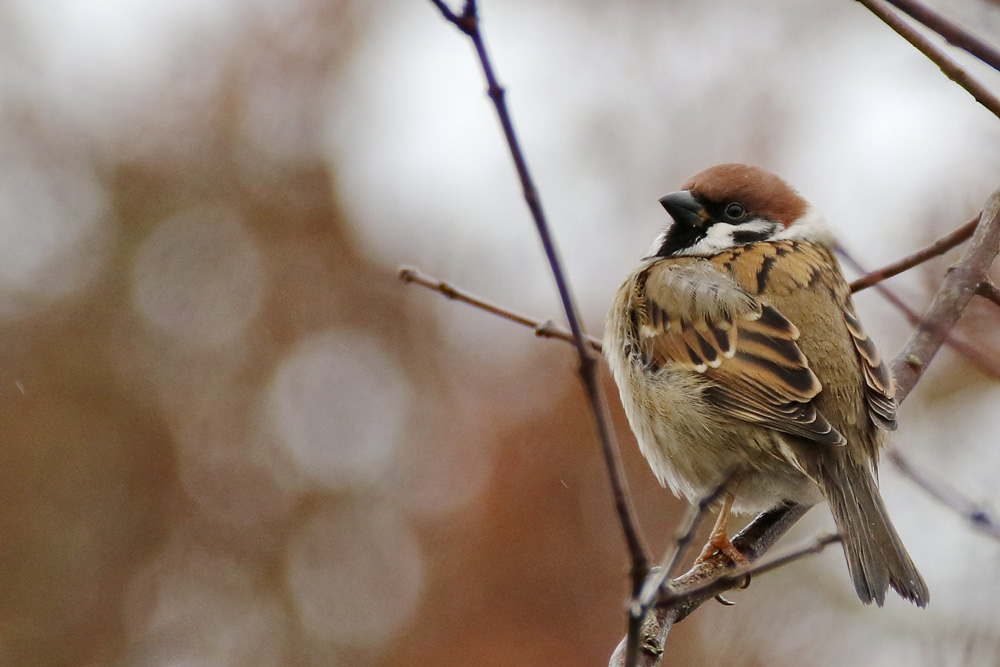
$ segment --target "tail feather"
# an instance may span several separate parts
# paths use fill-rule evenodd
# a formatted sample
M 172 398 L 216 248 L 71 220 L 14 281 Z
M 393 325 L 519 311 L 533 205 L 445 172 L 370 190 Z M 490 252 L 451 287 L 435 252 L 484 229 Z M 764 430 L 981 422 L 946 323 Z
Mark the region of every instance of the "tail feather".
M 929 593 L 926 585 L 909 556 L 889 518 L 872 474 L 868 469 L 840 456 L 834 461 L 824 461 L 817 477 L 824 495 L 827 499 L 842 539 L 848 566 L 858 596 L 866 605 L 874 601 L 879 606 L 883 605 L 887 589 L 890 585 L 899 595 L 920 607 L 925 607 L 929 600 Z

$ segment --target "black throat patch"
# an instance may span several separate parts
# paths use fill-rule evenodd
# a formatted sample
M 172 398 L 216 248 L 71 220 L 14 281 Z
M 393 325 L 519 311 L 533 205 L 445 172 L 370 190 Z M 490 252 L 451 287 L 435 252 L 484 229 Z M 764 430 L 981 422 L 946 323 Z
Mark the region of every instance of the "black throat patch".
M 715 222 L 710 219 L 704 225 L 697 227 L 674 223 L 667 232 L 663 241 L 654 256 L 661 257 L 671 257 L 682 251 L 691 247 L 706 237 L 710 226 Z

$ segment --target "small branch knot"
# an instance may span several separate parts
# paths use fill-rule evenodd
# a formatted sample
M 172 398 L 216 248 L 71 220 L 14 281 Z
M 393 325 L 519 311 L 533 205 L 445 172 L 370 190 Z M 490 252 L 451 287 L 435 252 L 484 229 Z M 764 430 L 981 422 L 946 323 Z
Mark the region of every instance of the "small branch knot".
M 464 10 L 462 15 L 455 18 L 454 23 L 459 30 L 471 37 L 477 35 L 478 31 L 478 20 L 474 13 L 470 15 L 466 12 Z M 467 9 L 471 3 L 467 3 L 466 8 Z
M 553 337 L 557 327 L 551 319 L 547 319 L 535 327 L 534 332 L 535 336 L 544 338 Z
M 643 633 L 642 650 L 649 654 L 658 658 L 663 654 L 664 650 L 658 636 L 653 633 Z

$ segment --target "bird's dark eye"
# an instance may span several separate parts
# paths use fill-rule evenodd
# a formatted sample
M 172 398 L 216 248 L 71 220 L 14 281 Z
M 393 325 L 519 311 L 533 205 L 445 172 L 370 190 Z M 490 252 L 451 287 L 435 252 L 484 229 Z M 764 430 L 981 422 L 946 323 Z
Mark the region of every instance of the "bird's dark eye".
M 738 220 L 744 217 L 746 213 L 745 209 L 741 204 L 733 202 L 727 205 L 724 210 L 726 217 L 732 220 Z

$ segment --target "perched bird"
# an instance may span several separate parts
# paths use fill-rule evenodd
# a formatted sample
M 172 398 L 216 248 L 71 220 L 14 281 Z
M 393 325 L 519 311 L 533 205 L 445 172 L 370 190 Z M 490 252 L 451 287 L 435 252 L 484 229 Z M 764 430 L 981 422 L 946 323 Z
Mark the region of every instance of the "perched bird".
M 827 500 L 841 536 L 849 570 L 860 600 L 882 606 L 888 587 L 922 608 L 929 600 L 928 590 L 889 519 L 876 483 L 878 456 L 886 431 L 897 428 L 894 380 L 858 320 L 848 286 L 831 249 L 833 238 L 821 213 L 778 177 L 757 167 L 725 163 L 705 170 L 659 201 L 674 220 L 617 292 L 608 316 L 604 348 L 637 442 L 659 481 L 694 503 L 724 483 L 728 485 L 719 519 L 700 560 L 720 549 L 736 563 L 747 562 L 727 538 L 729 510 L 758 512 L 788 501 L 808 506 Z

